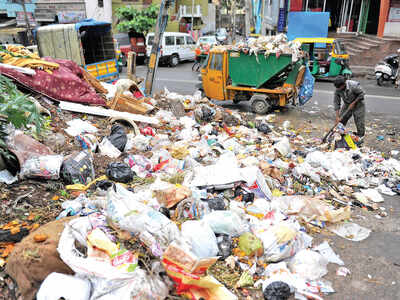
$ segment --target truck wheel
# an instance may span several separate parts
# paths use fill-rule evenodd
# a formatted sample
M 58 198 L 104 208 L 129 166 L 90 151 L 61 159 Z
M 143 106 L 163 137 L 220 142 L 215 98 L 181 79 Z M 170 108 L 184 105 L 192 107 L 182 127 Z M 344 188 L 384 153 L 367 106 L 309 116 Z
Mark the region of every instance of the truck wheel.
M 267 100 L 268 98 L 257 96 L 253 96 L 251 99 L 251 107 L 253 112 L 259 114 L 264 114 L 268 112 L 271 106 L 270 105 Z
M 171 67 L 176 67 L 179 63 L 179 58 L 177 54 L 172 54 L 174 55 L 171 55 L 169 63 Z

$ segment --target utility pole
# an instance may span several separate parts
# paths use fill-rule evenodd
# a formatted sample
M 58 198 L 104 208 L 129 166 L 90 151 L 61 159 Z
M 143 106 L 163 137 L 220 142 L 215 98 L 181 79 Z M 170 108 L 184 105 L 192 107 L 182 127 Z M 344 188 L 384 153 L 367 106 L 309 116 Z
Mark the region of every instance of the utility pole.
M 232 4 L 231 8 L 232 12 L 232 22 L 233 20 L 232 29 L 232 44 L 233 44 L 236 38 L 236 0 L 232 0 Z
M 32 33 L 32 29 L 31 29 L 29 20 L 28 15 L 26 9 L 25 0 L 18 0 L 17 3 L 21 4 L 23 8 L 25 21 L 26 22 L 27 32 L 28 44 L 32 44 L 33 35 Z
M 146 79 L 145 88 L 145 92 L 147 96 L 151 96 L 153 87 L 153 83 L 155 75 L 158 65 L 160 48 L 159 46 L 163 36 L 163 34 L 167 25 L 168 19 L 168 10 L 169 6 L 173 4 L 173 0 L 162 0 L 160 6 L 159 17 L 158 15 L 154 37 L 151 53 L 149 59 L 148 69 Z
M 250 2 L 252 0 L 245 0 L 245 34 L 246 38 L 250 36 L 250 23 L 251 25 L 250 18 L 251 20 L 250 13 L 251 15 L 250 8 L 251 7 Z
M 193 33 L 194 27 L 194 15 L 193 17 L 194 11 L 194 5 L 195 1 L 193 0 L 192 0 L 191 15 L 191 30 Z

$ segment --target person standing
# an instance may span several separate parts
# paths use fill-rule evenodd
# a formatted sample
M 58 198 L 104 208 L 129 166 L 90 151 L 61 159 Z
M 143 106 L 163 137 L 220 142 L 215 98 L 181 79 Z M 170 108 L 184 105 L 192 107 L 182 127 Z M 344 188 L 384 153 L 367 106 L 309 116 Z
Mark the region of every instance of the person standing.
M 336 115 L 336 122 L 341 122 L 345 126 L 351 117 L 353 116 L 357 131 L 356 135 L 361 138 L 365 136 L 365 105 L 364 101 L 365 93 L 362 88 L 359 82 L 352 80 L 347 80 L 342 76 L 337 76 L 334 81 L 334 85 L 336 89 L 334 95 L 334 108 Z M 348 113 L 344 114 L 347 109 L 349 109 Z M 340 116 L 342 118 L 340 121 Z

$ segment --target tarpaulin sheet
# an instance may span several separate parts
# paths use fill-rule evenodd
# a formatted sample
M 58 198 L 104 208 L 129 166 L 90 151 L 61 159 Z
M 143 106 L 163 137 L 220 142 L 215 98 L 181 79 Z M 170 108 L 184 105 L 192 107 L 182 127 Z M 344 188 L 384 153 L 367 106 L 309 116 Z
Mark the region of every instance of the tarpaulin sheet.
M 293 40 L 297 38 L 308 38 L 319 37 L 323 38 L 328 36 L 328 29 L 330 14 L 329 12 L 289 12 L 288 17 L 288 31 L 287 36 L 289 40 Z
M 76 30 L 78 31 L 81 27 L 96 26 L 106 26 L 108 25 L 110 31 L 111 29 L 111 23 L 101 21 L 97 21 L 93 19 L 86 19 L 81 22 L 76 23 L 75 26 Z
M 94 88 L 83 79 L 83 71 L 76 63 L 69 60 L 53 59 L 45 56 L 44 60 L 57 63 L 61 66 L 50 74 L 41 70 L 35 70 L 36 74 L 33 76 L 24 74 L 12 69 L 6 68 L 0 66 L 0 73 L 15 80 L 21 84 L 34 91 L 55 100 L 101 105 L 106 105 L 105 101 L 101 96 L 97 94 Z

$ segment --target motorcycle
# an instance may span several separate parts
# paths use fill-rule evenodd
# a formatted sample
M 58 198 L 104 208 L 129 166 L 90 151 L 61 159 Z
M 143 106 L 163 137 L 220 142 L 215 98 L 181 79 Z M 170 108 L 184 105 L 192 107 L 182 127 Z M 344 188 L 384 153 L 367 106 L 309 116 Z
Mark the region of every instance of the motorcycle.
M 378 86 L 382 86 L 386 80 L 394 84 L 396 84 L 397 79 L 399 70 L 399 54 L 390 54 L 392 55 L 387 56 L 380 62 L 375 66 L 375 74 Z M 398 52 L 399 53 L 399 49 Z

